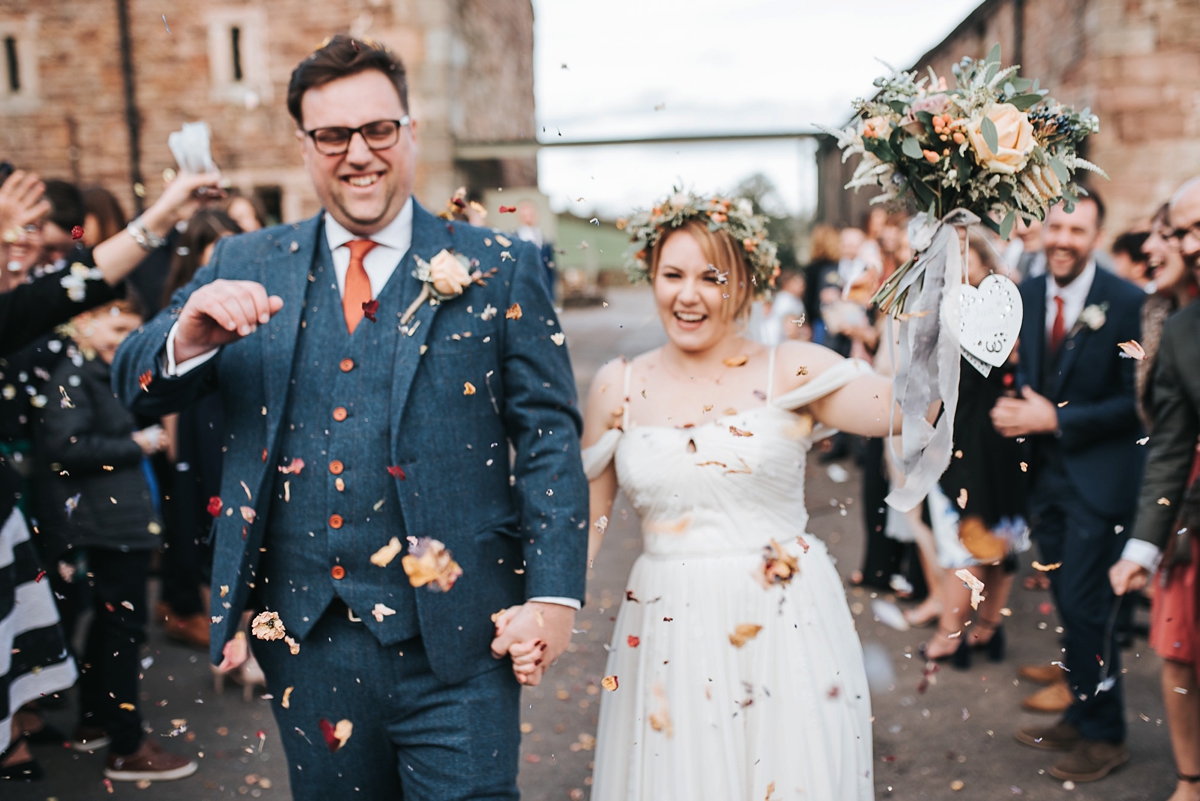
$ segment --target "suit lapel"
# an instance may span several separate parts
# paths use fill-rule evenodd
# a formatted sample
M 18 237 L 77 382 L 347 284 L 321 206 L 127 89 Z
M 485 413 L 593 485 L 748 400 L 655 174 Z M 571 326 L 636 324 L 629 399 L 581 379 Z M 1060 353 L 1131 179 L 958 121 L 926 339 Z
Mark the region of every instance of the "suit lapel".
M 408 397 L 434 317 L 441 305 L 424 302 L 406 326 L 402 326 L 393 374 L 391 401 L 391 425 L 393 458 L 398 459 L 398 436 Z M 403 285 L 401 310 L 407 309 L 419 296 L 424 288 L 423 283 L 413 275 L 416 266 L 415 255 L 428 262 L 443 249 L 453 249 L 453 240 L 445 222 L 424 210 L 414 199 L 413 216 L 413 234 L 410 249 L 397 269 L 403 271 Z
M 317 246 L 326 247 L 323 241 L 318 242 L 323 232 L 322 213 L 298 225 L 290 236 L 282 236 L 270 258 L 263 261 L 261 281 L 269 293 L 280 296 L 285 304 L 268 325 L 266 342 L 263 351 L 267 406 L 267 444 L 269 448 L 274 446 L 279 428 L 286 412 L 293 363 L 310 271 Z
M 1079 319 L 1061 345 L 1062 351 L 1056 372 L 1050 397 L 1057 399 L 1078 357 L 1092 330 Z M 1107 277 L 1098 266 L 1094 278 L 1084 305 L 1084 309 L 1102 303 L 1106 296 L 1104 285 Z

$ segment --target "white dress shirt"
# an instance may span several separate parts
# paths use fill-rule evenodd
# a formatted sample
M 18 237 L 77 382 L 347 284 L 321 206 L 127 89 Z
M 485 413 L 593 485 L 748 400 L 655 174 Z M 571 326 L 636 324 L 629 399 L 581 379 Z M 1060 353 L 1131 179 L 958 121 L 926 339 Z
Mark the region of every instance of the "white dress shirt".
M 1052 276 L 1047 275 L 1046 306 L 1046 334 L 1048 340 L 1053 329 L 1057 313 L 1054 297 L 1061 297 L 1063 301 L 1064 323 L 1064 334 L 1069 334 L 1085 306 L 1096 272 L 1096 262 L 1091 258 L 1082 273 L 1066 286 L 1060 286 Z
M 413 201 L 410 197 L 398 215 L 384 228 L 368 237 L 378 245 L 364 256 L 363 265 L 370 283 L 372 299 L 378 296 L 410 248 L 412 239 Z M 326 212 L 324 220 L 325 237 L 332 257 L 339 295 L 343 295 L 350 258 L 348 243 L 361 237 L 347 230 Z M 170 330 L 166 344 L 166 377 L 180 377 L 211 359 L 220 349 L 215 349 L 176 365 L 174 357 L 174 345 L 178 322 Z M 581 604 L 577 599 L 561 597 L 536 597 L 527 599 L 531 602 L 551 603 L 581 609 Z

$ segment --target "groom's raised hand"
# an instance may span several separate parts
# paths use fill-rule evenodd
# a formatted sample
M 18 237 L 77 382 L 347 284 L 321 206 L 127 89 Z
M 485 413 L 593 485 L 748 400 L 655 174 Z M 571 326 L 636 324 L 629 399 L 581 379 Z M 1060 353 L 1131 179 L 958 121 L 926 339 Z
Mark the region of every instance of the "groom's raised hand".
M 261 284 L 251 281 L 218 279 L 201 287 L 190 295 L 179 316 L 174 343 L 176 365 L 244 337 L 255 331 L 258 325 L 267 323 L 283 306 L 283 299 L 277 296 L 268 296 L 266 290 Z
M 569 643 L 573 629 L 576 610 L 565 605 L 537 602 L 528 603 L 505 611 L 496 621 L 496 636 L 491 645 L 493 656 L 499 660 L 506 655 L 512 657 L 514 673 L 521 684 L 536 686 L 547 668 L 560 656 Z

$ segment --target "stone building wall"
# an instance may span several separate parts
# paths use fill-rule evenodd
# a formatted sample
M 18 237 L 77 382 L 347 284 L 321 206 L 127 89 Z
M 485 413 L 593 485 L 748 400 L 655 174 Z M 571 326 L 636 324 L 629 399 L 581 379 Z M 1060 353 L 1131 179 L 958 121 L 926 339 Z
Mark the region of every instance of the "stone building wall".
M 1110 237 L 1141 223 L 1188 177 L 1200 174 L 1200 17 L 1199 0 L 986 0 L 948 37 L 918 61 L 919 69 L 932 66 L 938 74 L 949 74 L 950 65 L 964 56 L 982 58 L 994 43 L 1001 42 L 1004 64 L 1021 63 L 1023 75 L 1039 78 L 1058 100 L 1080 108 L 1088 106 L 1101 118 L 1101 133 L 1089 140 L 1088 158 L 1103 167 L 1113 180 L 1092 180 L 1108 207 Z M 854 166 L 836 163 L 841 156 L 825 144 L 820 155 L 821 204 L 825 219 L 835 224 L 861 224 L 871 195 L 867 189 L 856 194 L 842 190 Z
M 287 85 L 293 66 L 335 32 L 347 32 L 384 42 L 401 56 L 409 73 L 411 115 L 418 121 L 419 161 L 415 194 L 429 208 L 440 209 L 454 189 L 480 172 L 481 166 L 455 159 L 457 142 L 531 136 L 535 126 L 533 88 L 533 14 L 530 0 L 235 0 L 193 3 L 126 0 L 140 141 L 140 173 L 151 199 L 161 190 L 163 169 L 175 166 L 166 137 L 187 121 L 204 120 L 213 128 L 213 160 L 243 191 L 262 191 L 286 221 L 299 219 L 316 211 L 317 203 L 300 160 L 294 125 L 285 107 Z M 110 188 L 130 212 L 135 204 L 122 69 L 117 0 L 0 0 L 0 157 L 45 175 Z M 483 173 L 514 186 L 536 185 L 536 161 L 522 159 L 482 165 Z M 20 88 L 13 92 L 8 53 L 16 51 Z M 236 57 L 232 29 L 238 28 Z

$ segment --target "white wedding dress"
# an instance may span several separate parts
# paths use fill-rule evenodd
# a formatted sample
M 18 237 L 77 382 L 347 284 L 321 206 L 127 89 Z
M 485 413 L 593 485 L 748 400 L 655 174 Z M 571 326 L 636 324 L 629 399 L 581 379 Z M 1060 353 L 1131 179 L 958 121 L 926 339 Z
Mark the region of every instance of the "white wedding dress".
M 617 620 L 607 670 L 618 686 L 601 700 L 592 801 L 868 801 L 873 798 L 871 710 L 861 648 L 842 584 L 823 543 L 806 532 L 805 461 L 813 441 L 830 431 L 810 431 L 805 419 L 792 412 L 872 371 L 865 363 L 845 360 L 791 393 L 773 399 L 769 384 L 766 405 L 688 429 L 631 424 L 626 406 L 623 430 L 612 429 L 584 453 L 585 471 L 594 479 L 614 458 L 620 486 L 641 518 L 645 549 L 632 569 Z M 766 587 L 759 580 L 772 539 L 798 559 L 799 571 L 789 583 Z M 742 623 L 763 627 L 739 649 L 730 639 Z M 625 398 L 630 394 L 627 364 Z

